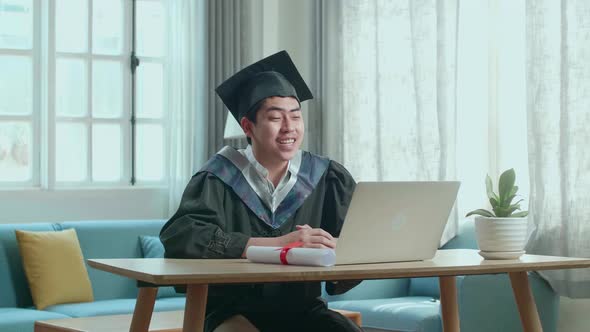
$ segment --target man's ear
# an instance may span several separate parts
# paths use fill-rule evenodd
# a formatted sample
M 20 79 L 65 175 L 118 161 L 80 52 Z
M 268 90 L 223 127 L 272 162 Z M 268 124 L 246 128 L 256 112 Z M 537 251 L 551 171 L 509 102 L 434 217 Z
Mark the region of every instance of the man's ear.
M 240 124 L 243 130 L 247 137 L 251 137 L 252 129 L 252 122 L 246 117 L 242 117 L 240 121 Z

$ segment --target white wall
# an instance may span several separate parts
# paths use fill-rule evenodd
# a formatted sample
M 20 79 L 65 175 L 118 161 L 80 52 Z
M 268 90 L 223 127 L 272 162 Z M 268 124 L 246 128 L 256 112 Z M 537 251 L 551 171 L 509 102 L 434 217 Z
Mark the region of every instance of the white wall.
M 122 189 L 57 190 L 53 191 L 41 190 L 22 190 L 0 191 L 0 224 L 5 223 L 50 222 L 72 220 L 123 219 L 152 219 L 166 218 L 168 199 L 167 188 L 120 188 Z
M 315 48 L 315 22 L 313 15 L 316 4 L 315 0 L 267 0 L 262 2 L 260 11 L 263 16 L 261 29 L 262 33 L 262 56 L 267 56 L 282 50 L 286 50 L 296 65 L 301 75 L 315 95 L 317 95 L 316 85 L 316 75 L 314 66 Z M 309 138 L 312 134 L 313 127 L 308 122 L 308 113 L 315 111 L 313 102 L 308 101 L 302 104 L 303 115 L 306 127 L 306 137 L 303 144 L 303 149 L 309 149 Z
M 287 50 L 295 63 L 303 78 L 308 82 L 313 79 L 313 58 L 315 53 L 313 47 L 315 44 L 315 23 L 313 17 L 313 12 L 316 6 L 316 0 L 299 0 L 295 1 L 291 0 L 255 0 L 250 3 L 251 16 L 256 22 L 252 28 L 254 32 L 260 31 L 261 36 L 261 40 L 253 40 L 259 44 L 255 45 L 262 48 L 262 56 L 267 56 L 282 50 Z
M 315 23 L 312 14 L 317 2 L 313 0 L 300 0 L 296 1 L 288 0 L 279 0 L 277 20 L 278 27 L 277 32 L 277 41 L 278 49 L 286 49 L 296 64 L 302 76 L 309 84 L 313 85 L 315 77 L 313 70 L 315 51 Z

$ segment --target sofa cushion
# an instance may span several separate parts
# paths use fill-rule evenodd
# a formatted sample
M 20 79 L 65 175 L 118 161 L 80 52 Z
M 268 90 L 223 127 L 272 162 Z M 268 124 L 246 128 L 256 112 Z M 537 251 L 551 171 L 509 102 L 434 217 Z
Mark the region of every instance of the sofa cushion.
M 408 295 L 409 279 L 405 278 L 399 279 L 366 280 L 352 289 L 341 295 L 328 295 L 325 290 L 325 287 L 322 287 L 322 296 L 328 301 L 356 300 L 379 299 L 406 296 Z
M 34 328 L 34 322 L 38 320 L 44 320 L 70 318 L 62 314 L 32 309 L 16 308 L 0 308 L 0 331 L 21 332 L 33 332 Z
M 128 314 L 132 314 L 136 303 L 136 299 L 130 298 L 128 299 L 123 299 L 105 300 L 88 303 L 81 303 L 63 304 L 51 306 L 44 309 L 50 312 L 57 313 L 73 317 L 85 317 L 109 315 Z M 171 311 L 184 309 L 185 299 L 177 297 L 156 300 L 154 308 L 155 311 Z
M 63 231 L 35 232 L 16 230 L 16 235 L 23 264 L 35 306 L 40 310 L 50 305 L 63 303 L 88 302 L 93 300 L 92 289 L 75 230 L 71 229 Z
M 428 297 L 399 297 L 399 298 L 346 301 L 335 301 L 329 303 L 329 307 L 333 309 L 342 309 L 361 312 L 362 315 L 363 327 L 367 327 L 397 331 L 432 332 L 442 331 L 442 325 L 440 313 L 440 302 L 435 299 Z
M 186 300 L 185 297 L 171 297 L 167 298 L 162 298 L 157 300 L 157 304 L 158 303 L 163 307 L 175 308 L 170 310 L 175 310 L 184 309 L 185 304 Z
M 163 245 L 158 236 L 139 236 L 140 241 L 143 255 L 144 258 L 164 258 L 164 254 L 165 250 Z M 158 299 L 159 298 L 178 296 L 174 288 L 174 287 L 159 287 L 157 295 Z
M 60 228 L 55 224 L 45 223 L 37 223 L 33 224 L 0 224 L 0 307 L 31 307 L 33 304 L 32 299 L 22 264 L 15 233 L 16 229 L 31 231 L 52 231 Z
M 143 235 L 157 235 L 164 224 L 164 220 L 98 220 L 96 221 L 64 222 L 59 225 L 64 229 L 76 228 L 83 254 L 86 259 L 101 258 L 142 258 L 138 236 Z M 131 279 L 88 267 L 88 271 L 96 301 L 124 298 L 137 298 L 137 292 L 136 281 Z

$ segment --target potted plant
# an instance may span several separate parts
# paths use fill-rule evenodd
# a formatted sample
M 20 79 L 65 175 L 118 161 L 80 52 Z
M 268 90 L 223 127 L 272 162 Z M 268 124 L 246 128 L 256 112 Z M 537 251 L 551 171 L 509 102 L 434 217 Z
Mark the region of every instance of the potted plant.
M 475 227 L 477 240 L 481 256 L 487 259 L 516 259 L 525 253 L 524 248 L 526 243 L 527 231 L 527 219 L 528 211 L 520 211 L 520 203 L 524 200 L 521 199 L 513 203 L 518 191 L 518 186 L 515 186 L 515 173 L 514 169 L 509 169 L 501 174 L 498 183 L 498 194 L 494 193 L 492 181 L 489 175 L 486 176 L 486 188 L 487 194 L 492 210 L 478 209 L 470 212 L 465 216 L 477 215 L 475 218 Z

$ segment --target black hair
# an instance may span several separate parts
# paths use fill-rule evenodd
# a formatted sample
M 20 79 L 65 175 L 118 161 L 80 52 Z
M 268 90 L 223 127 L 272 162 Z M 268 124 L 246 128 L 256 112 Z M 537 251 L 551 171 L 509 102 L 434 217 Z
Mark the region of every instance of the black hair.
M 256 124 L 256 119 L 258 111 L 262 108 L 266 100 L 266 98 L 264 98 L 256 103 L 246 114 L 244 117 L 246 117 L 251 123 Z M 246 137 L 247 141 L 250 146 L 251 144 L 251 137 Z

